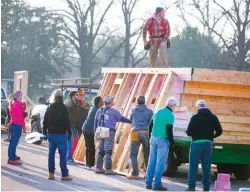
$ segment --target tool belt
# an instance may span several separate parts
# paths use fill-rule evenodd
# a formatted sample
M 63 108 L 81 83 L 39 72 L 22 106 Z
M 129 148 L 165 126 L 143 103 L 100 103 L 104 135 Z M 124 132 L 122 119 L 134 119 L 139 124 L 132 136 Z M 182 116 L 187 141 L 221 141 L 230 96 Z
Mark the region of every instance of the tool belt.
M 133 143 L 133 141 L 138 141 L 139 137 L 139 133 L 148 133 L 148 130 L 135 130 L 137 131 L 132 131 L 130 135 L 130 139 Z
M 160 35 L 162 36 L 151 36 L 151 38 L 164 38 L 165 35 Z
M 96 130 L 95 134 L 95 138 L 98 140 L 101 139 L 105 139 L 109 137 L 110 135 L 110 129 L 106 127 L 101 127 L 99 126 Z

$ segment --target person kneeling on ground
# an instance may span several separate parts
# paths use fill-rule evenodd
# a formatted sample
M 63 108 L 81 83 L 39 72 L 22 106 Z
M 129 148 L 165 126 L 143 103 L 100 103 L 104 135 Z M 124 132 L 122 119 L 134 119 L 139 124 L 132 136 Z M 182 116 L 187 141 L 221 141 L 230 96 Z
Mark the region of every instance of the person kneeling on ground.
M 137 105 L 132 111 L 130 119 L 132 120 L 132 126 L 133 124 L 131 135 L 131 141 L 130 158 L 132 169 L 132 173 L 126 177 L 129 179 L 139 179 L 139 172 L 137 158 L 139 150 L 140 144 L 142 144 L 143 145 L 144 161 L 146 167 L 147 167 L 148 161 L 148 132 L 148 128 L 153 115 L 153 111 L 145 106 L 145 97 L 140 95 L 137 99 Z
M 199 161 L 201 160 L 201 162 L 203 173 L 203 191 L 209 191 L 210 187 L 211 180 L 210 173 L 211 169 L 212 153 L 212 145 L 213 139 L 221 135 L 222 133 L 222 128 L 220 123 L 216 115 L 212 114 L 212 113 L 206 106 L 206 102 L 203 100 L 198 100 L 196 103 L 196 107 L 198 111 L 191 119 L 186 132 L 188 136 L 191 136 L 193 140 L 190 148 L 189 161 L 188 187 L 187 191 L 195 191 L 196 183 L 196 178 L 198 170 Z
M 67 108 L 63 103 L 63 94 L 61 90 L 57 90 L 55 94 L 55 100 L 47 109 L 44 119 L 43 133 L 47 138 L 48 136 L 49 148 L 49 157 L 48 161 L 49 173 L 49 178 L 47 179 L 53 180 L 55 179 L 54 175 L 55 169 L 55 154 L 57 147 L 60 155 L 60 166 L 62 175 L 61 180 L 66 180 L 68 181 L 73 179 L 70 175 L 69 177 L 69 170 L 68 172 L 66 161 L 67 163 L 67 139 L 71 139 L 71 133 L 72 135 L 70 121 L 69 112 Z M 67 132 L 68 134 L 65 133 Z
M 86 120 L 85 121 L 82 128 L 85 140 L 86 152 L 86 168 L 88 169 L 92 169 L 92 168 L 95 164 L 95 149 L 94 130 L 94 122 L 96 113 L 98 109 L 102 106 L 103 106 L 103 101 L 102 97 L 98 96 L 94 98 L 94 105 L 90 110 Z
M 100 174 L 113 175 L 117 174 L 112 170 L 112 154 L 114 142 L 115 132 L 116 123 L 118 122 L 131 123 L 129 124 L 133 123 L 128 119 L 121 115 L 122 114 L 111 106 L 114 106 L 114 98 L 110 96 L 107 96 L 104 101 L 105 105 L 105 107 L 100 108 L 97 112 L 95 118 L 95 130 L 96 130 L 98 126 L 109 128 L 109 137 L 108 137 L 104 139 L 99 139 L 99 146 L 97 156 L 97 161 L 95 173 Z M 106 170 L 103 169 L 103 159 L 105 155 L 105 168 Z
M 177 104 L 177 100 L 174 98 L 169 98 L 167 101 L 167 107 L 160 109 L 154 114 L 153 119 L 150 124 L 149 134 L 152 126 L 152 135 L 150 139 L 150 152 L 148 165 L 146 173 L 145 181 L 146 185 L 146 189 L 151 189 L 159 191 L 165 191 L 168 189 L 165 187 L 163 187 L 161 179 L 163 173 L 166 167 L 168 156 L 169 148 L 171 149 L 174 147 L 173 132 L 174 116 L 172 112 L 175 108 Z

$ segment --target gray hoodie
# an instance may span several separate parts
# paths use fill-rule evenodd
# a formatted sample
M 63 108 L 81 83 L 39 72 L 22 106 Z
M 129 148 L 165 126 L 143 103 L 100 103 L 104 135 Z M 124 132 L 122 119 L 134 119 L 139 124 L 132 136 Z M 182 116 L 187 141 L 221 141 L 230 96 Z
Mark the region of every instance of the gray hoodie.
M 132 110 L 131 116 L 130 118 L 132 122 L 132 131 L 144 130 L 148 130 L 149 125 L 151 120 L 153 116 L 153 111 L 150 109 L 145 106 L 147 105 L 141 104 L 137 104 L 135 108 L 133 109 Z

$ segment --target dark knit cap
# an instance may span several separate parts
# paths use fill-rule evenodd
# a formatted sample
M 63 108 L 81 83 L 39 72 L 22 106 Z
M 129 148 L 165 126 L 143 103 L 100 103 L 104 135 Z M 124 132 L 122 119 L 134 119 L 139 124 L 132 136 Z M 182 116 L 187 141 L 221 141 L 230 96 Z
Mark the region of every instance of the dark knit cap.
M 155 14 L 159 14 L 160 12 L 164 10 L 165 9 L 161 7 L 157 7 L 155 11 Z

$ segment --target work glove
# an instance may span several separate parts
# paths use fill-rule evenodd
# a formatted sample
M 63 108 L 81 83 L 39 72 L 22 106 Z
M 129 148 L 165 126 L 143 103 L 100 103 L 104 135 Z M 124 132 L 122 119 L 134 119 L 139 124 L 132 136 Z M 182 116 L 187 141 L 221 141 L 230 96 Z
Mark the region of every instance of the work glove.
M 149 50 L 150 48 L 150 42 L 149 42 L 144 46 L 144 50 Z
M 170 48 L 170 40 L 168 38 L 167 43 L 167 48 Z

